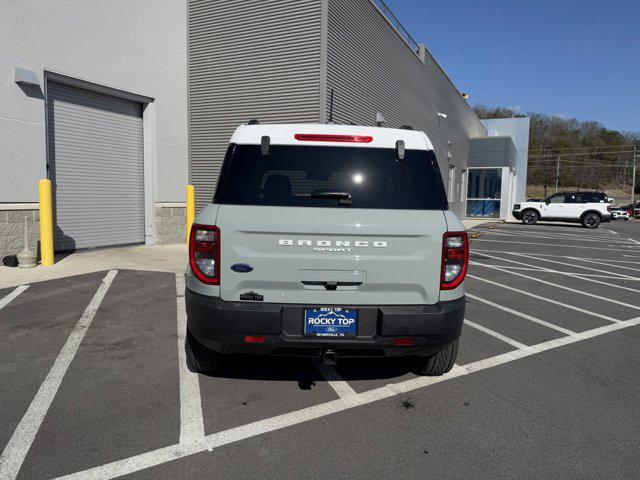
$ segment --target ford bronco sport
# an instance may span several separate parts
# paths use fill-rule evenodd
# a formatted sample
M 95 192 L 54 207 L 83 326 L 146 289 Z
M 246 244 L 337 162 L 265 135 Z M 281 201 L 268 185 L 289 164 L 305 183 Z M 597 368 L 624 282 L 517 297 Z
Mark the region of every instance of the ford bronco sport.
M 528 225 L 534 225 L 538 220 L 551 221 L 580 222 L 583 227 L 593 229 L 598 227 L 601 222 L 608 222 L 612 219 L 611 208 L 607 195 L 603 192 L 584 192 L 566 192 L 553 194 L 544 200 L 532 200 L 514 205 L 512 215 L 517 219 Z
M 227 354 L 241 353 L 318 357 L 330 364 L 343 357 L 415 356 L 418 373 L 439 376 L 453 368 L 465 311 L 465 278 L 468 262 L 468 237 L 461 222 L 448 208 L 443 182 L 430 140 L 424 133 L 412 130 L 357 126 L 304 124 L 280 125 L 254 124 L 239 126 L 231 138 L 212 203 L 200 212 L 191 228 L 185 297 L 188 320 L 187 359 L 191 370 L 216 373 Z

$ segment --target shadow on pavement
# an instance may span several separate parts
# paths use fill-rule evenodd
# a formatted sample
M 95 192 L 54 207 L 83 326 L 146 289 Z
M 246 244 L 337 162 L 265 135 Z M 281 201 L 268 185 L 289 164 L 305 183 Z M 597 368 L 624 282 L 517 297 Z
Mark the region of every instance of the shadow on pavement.
M 292 357 L 280 357 L 241 355 L 230 355 L 225 361 L 225 366 L 221 373 L 214 375 L 200 374 L 207 376 L 238 379 L 272 381 L 297 381 L 300 389 L 305 390 L 310 389 L 315 383 L 316 379 L 322 378 L 314 367 L 310 358 Z M 336 368 L 345 381 L 356 380 L 371 380 L 392 379 L 400 377 L 412 372 L 415 362 L 409 357 L 402 358 L 344 358 L 339 360 Z

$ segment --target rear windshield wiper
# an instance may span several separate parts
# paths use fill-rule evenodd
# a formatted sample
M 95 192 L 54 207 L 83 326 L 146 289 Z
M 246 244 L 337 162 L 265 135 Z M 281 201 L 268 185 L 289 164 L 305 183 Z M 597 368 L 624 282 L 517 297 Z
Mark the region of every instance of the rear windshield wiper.
M 348 192 L 333 191 L 315 190 L 310 195 L 311 198 L 330 199 L 339 199 L 339 206 L 351 206 L 352 201 L 351 198 L 351 194 Z

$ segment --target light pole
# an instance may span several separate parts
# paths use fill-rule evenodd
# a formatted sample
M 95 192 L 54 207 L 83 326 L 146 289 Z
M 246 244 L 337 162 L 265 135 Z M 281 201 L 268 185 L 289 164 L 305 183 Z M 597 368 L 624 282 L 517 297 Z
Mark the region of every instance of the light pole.
M 631 200 L 632 216 L 635 216 L 635 197 L 636 175 L 636 166 L 637 150 L 637 146 L 634 145 L 633 157 L 632 180 Z

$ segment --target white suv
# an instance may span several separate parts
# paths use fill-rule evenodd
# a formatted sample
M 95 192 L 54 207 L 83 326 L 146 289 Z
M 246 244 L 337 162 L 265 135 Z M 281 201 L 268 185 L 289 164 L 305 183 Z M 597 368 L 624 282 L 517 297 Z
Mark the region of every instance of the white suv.
M 517 219 L 528 225 L 534 225 L 538 220 L 553 221 L 580 222 L 584 228 L 597 228 L 601 222 L 609 222 L 612 217 L 610 211 L 611 207 L 606 194 L 602 192 L 566 192 L 554 194 L 542 201 L 529 201 L 514 205 L 512 215 Z

